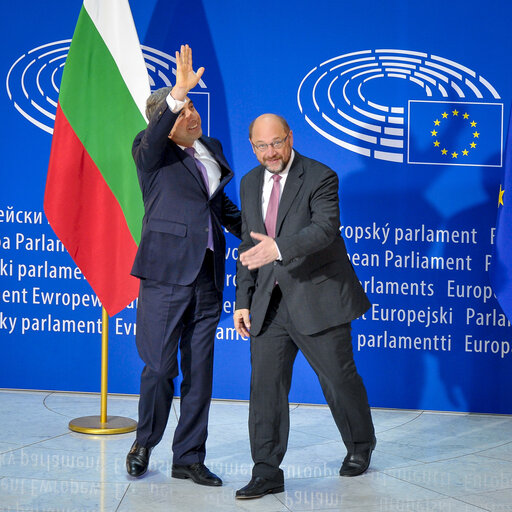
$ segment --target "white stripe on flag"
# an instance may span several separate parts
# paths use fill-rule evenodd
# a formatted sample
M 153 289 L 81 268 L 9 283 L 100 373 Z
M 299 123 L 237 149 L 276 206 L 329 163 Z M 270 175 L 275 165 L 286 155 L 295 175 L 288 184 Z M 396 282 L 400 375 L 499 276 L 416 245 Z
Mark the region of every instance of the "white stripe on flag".
M 123 79 L 141 113 L 145 118 L 145 106 L 146 100 L 150 93 L 149 80 L 137 33 L 129 5 L 128 0 L 84 0 L 84 6 L 115 61 Z

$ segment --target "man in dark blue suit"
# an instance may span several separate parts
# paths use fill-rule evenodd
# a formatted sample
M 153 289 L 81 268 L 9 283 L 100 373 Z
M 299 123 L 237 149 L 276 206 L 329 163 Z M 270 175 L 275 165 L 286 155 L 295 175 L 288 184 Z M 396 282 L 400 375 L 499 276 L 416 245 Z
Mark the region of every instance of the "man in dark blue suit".
M 167 423 L 174 392 L 173 380 L 178 374 L 177 352 L 180 347 L 182 374 L 180 416 L 174 435 L 172 476 L 176 478 L 190 478 L 198 484 L 216 486 L 223 482 L 204 465 L 208 415 L 212 389 L 213 354 L 215 333 L 220 316 L 224 280 L 225 246 L 223 226 L 240 238 L 240 212 L 222 190 L 234 175 L 224 157 L 219 141 L 202 135 L 200 116 L 186 94 L 199 82 L 205 68 L 193 71 L 191 49 L 185 44 L 176 55 L 176 86 L 157 90 L 147 101 L 148 127 L 135 138 L 133 152 L 145 207 L 141 240 L 131 273 L 141 279 L 137 316 L 136 344 L 140 355 L 145 364 L 141 377 L 138 426 L 136 439 L 126 459 L 127 472 L 136 478 L 146 473 L 152 448 L 161 440 Z

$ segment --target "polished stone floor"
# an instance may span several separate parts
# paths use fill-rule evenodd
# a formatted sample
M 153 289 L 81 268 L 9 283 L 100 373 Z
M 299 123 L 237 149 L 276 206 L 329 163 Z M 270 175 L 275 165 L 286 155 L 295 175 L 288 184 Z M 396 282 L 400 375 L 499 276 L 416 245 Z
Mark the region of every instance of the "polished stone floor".
M 243 402 L 214 401 L 211 408 L 207 458 L 207 465 L 225 481 L 221 488 L 201 487 L 189 481 L 171 478 L 170 443 L 176 420 L 175 409 L 163 440 L 153 451 L 149 472 L 141 479 L 131 479 L 126 473 L 124 464 L 126 455 L 135 435 L 89 436 L 68 431 L 67 424 L 73 418 L 99 414 L 99 397 L 96 395 L 0 390 L 0 511 L 16 511 L 181 512 L 277 511 L 412 512 L 440 511 L 459 512 L 512 512 L 512 416 L 455 414 L 396 410 L 373 410 L 378 442 L 369 472 L 356 478 L 341 478 L 337 474 L 345 453 L 328 408 L 321 406 L 291 406 L 291 427 L 289 447 L 283 466 L 286 478 L 286 492 L 253 500 L 234 500 L 234 492 L 250 479 L 251 462 L 247 430 L 248 404 Z M 136 418 L 137 397 L 111 396 L 108 403 L 108 414 Z

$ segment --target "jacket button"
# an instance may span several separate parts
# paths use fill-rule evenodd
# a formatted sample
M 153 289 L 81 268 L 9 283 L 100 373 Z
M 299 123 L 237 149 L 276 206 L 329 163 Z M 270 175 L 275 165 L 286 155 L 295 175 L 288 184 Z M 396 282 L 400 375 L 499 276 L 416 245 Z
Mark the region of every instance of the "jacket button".
M 208 232 L 209 230 L 208 226 L 207 228 L 206 226 L 205 231 Z
M 277 261 L 274 261 L 273 264 L 275 266 L 277 266 Z

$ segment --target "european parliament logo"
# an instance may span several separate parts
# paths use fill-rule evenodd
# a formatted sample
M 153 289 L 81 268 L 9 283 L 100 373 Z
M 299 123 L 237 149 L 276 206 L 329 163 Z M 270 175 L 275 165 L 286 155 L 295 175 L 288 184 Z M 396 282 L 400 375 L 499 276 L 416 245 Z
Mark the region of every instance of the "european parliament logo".
M 15 108 L 25 119 L 42 130 L 52 134 L 57 106 L 59 88 L 63 69 L 72 39 L 66 39 L 45 44 L 32 49 L 18 58 L 12 65 L 7 74 L 6 81 L 7 93 Z M 142 52 L 144 57 L 151 89 L 154 90 L 158 88 L 172 85 L 171 76 L 176 74 L 175 63 L 175 58 L 168 54 L 153 48 L 141 45 Z M 210 129 L 210 93 L 206 91 L 207 87 L 203 80 L 199 80 L 199 90 L 189 93 L 202 118 L 204 131 L 208 136 Z
M 503 117 L 503 103 L 495 101 L 501 99 L 497 91 L 485 78 L 466 66 L 442 57 L 421 52 L 392 49 L 377 49 L 352 52 L 325 61 L 309 71 L 300 83 L 297 94 L 298 107 L 306 122 L 319 134 L 340 147 L 367 157 L 391 162 L 412 164 L 489 166 L 498 167 L 502 165 Z

